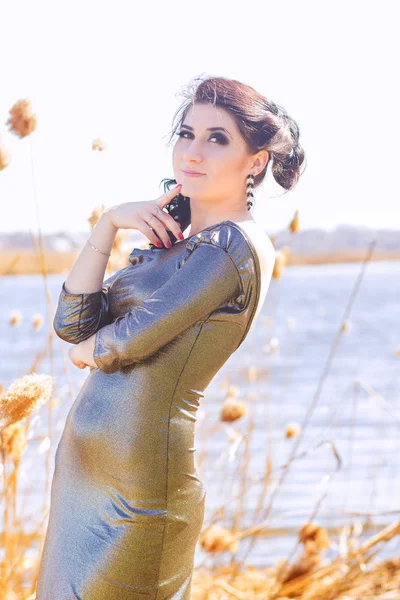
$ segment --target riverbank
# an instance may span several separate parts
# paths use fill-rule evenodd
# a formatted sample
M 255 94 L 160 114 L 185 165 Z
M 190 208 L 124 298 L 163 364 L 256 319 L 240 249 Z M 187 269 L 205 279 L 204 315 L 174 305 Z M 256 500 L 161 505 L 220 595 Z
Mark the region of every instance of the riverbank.
M 25 250 L 13 250 L 0 250 L 0 275 L 11 275 L 38 274 L 42 273 L 41 263 L 34 252 Z M 345 252 L 321 253 L 289 255 L 286 266 L 311 265 L 340 263 L 360 262 L 364 260 L 367 251 L 347 251 Z M 65 253 L 48 250 L 46 250 L 44 254 L 45 271 L 49 274 L 60 274 L 70 271 L 80 251 L 63 252 Z M 376 261 L 400 261 L 400 252 L 396 251 L 390 252 L 388 251 L 375 252 L 369 260 Z M 128 263 L 129 250 L 126 253 L 126 266 Z

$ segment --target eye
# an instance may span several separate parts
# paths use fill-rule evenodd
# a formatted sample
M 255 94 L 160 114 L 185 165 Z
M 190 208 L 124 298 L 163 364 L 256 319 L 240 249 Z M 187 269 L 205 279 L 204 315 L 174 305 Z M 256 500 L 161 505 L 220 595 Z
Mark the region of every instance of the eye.
M 229 143 L 227 139 L 223 134 L 219 133 L 215 133 L 211 135 L 209 139 L 213 138 L 217 139 L 218 143 L 224 145 Z M 183 138 L 188 139 L 184 137 L 186 133 L 187 134 L 192 135 L 192 133 L 187 130 L 181 130 L 178 135 Z

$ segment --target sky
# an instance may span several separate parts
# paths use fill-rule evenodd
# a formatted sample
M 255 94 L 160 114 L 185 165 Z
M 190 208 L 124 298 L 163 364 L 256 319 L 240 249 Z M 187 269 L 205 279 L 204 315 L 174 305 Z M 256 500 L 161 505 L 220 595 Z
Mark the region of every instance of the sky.
M 174 176 L 172 168 L 172 146 L 167 146 L 174 114 L 181 103 L 180 91 L 197 76 L 221 76 L 242 81 L 283 107 L 300 127 L 300 141 L 306 153 L 307 166 L 295 189 L 286 193 L 268 174 L 262 186 L 255 190 L 254 218 L 262 224 L 266 232 L 273 233 L 287 227 L 297 209 L 302 230 L 317 227 L 330 230 L 341 224 L 400 229 L 399 191 L 397 185 L 400 132 L 398 78 L 398 5 L 395 1 L 343 0 L 328 1 L 304 0 L 235 2 L 222 0 L 152 2 L 71 0 L 67 1 L 0 2 L 1 35 L 0 145 L 10 154 L 11 164 L 0 172 L 0 232 L 39 230 L 46 234 L 53 231 L 90 232 L 89 217 L 94 208 L 123 202 L 155 199 L 162 194 L 161 179 Z M 22 139 L 10 132 L 6 124 L 12 104 L 23 97 L 30 100 L 38 121 L 35 133 Z M 102 152 L 92 151 L 92 139 L 103 139 L 107 148 Z

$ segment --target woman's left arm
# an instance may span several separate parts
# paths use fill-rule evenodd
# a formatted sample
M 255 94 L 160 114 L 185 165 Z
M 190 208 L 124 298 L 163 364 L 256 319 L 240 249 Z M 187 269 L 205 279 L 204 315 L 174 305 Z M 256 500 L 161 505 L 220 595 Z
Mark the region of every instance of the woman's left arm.
M 93 358 L 94 364 L 105 373 L 112 373 L 127 365 L 145 360 L 166 344 L 176 338 L 185 330 L 210 314 L 225 302 L 239 295 L 242 290 L 242 283 L 237 267 L 225 249 L 220 246 L 201 241 L 194 249 L 182 267 L 176 271 L 171 278 L 140 305 L 136 306 L 124 315 L 116 318 L 112 323 L 101 328 L 85 342 L 83 348 L 87 359 Z

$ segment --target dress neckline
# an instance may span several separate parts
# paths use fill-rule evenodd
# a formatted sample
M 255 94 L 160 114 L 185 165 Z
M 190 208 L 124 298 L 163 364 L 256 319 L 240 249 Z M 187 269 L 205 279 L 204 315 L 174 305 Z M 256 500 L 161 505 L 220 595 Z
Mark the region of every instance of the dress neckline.
M 190 235 L 182 240 L 177 240 L 173 245 L 173 246 L 187 242 L 191 238 L 199 235 L 205 231 L 209 231 L 208 230 L 224 224 L 229 223 L 239 228 L 242 233 L 246 233 L 242 227 L 238 224 L 237 223 L 230 220 L 223 220 L 223 221 L 213 224 L 204 228 L 198 232 Z M 250 219 L 251 220 L 245 221 L 247 222 L 251 222 L 255 223 L 255 221 Z M 159 248 L 162 249 L 164 248 Z
M 231 220 L 223 220 L 223 221 L 216 223 L 206 227 L 202 230 L 196 233 L 190 235 L 182 240 L 178 240 L 173 244 L 171 249 L 176 246 L 187 243 L 190 239 L 200 235 L 204 232 L 224 224 L 228 223 L 234 226 L 242 235 L 250 248 L 254 258 L 256 266 L 257 274 L 258 275 L 257 279 L 261 279 L 261 267 L 259 258 L 256 250 L 254 245 L 247 232 L 237 223 Z M 146 251 L 150 251 L 148 252 L 171 250 L 164 247 L 160 248 L 155 246 L 150 249 L 145 248 L 140 249 L 141 252 Z M 256 221 L 250 219 L 249 221 L 255 223 Z M 135 249 L 130 253 L 132 254 L 136 249 Z

